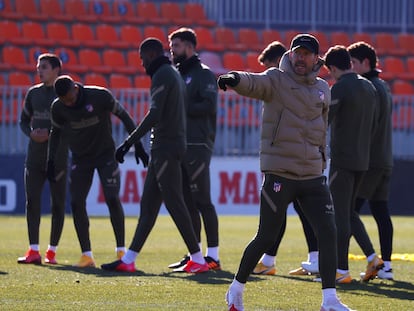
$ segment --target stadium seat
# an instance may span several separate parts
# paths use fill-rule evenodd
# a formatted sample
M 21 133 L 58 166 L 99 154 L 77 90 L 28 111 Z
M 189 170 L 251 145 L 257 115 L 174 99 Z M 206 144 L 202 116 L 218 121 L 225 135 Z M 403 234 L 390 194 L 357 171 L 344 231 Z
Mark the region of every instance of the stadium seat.
M 238 43 L 234 32 L 233 29 L 226 27 L 217 27 L 215 30 L 215 37 L 216 41 L 224 46 L 227 51 L 231 50 L 238 51 L 244 51 L 246 47 L 242 44 Z
M 190 19 L 191 23 L 194 25 L 202 26 L 207 27 L 214 27 L 217 23 L 213 20 L 208 19 L 205 13 L 204 9 L 202 5 L 198 3 L 192 3 L 186 2 L 183 9 L 185 18 Z
M 63 8 L 61 5 L 60 1 L 54 0 L 41 0 L 40 2 L 39 0 L 39 5 L 40 13 L 45 15 L 48 17 L 48 21 L 55 21 L 64 22 L 69 23 L 67 22 L 72 22 L 72 17 L 65 14 L 64 13 Z
M 84 84 L 87 85 L 94 85 L 108 88 L 108 82 L 104 75 L 95 73 L 86 73 L 84 77 Z
M 36 0 L 15 0 L 14 3 L 16 12 L 22 13 L 24 19 L 32 21 L 39 21 L 44 22 L 48 20 L 49 16 L 46 14 L 40 13 L 37 4 Z
M 24 87 L 31 86 L 33 83 L 33 81 L 30 74 L 29 73 L 21 72 L 10 72 L 8 78 L 8 84 L 11 86 L 26 86 Z
M 145 26 L 143 31 L 144 37 L 144 38 L 153 37 L 157 38 L 163 42 L 165 48 L 168 48 L 167 36 L 165 32 L 163 27 L 160 26 L 148 25 L 146 26 Z
M 23 38 L 26 38 L 31 40 L 31 44 L 43 46 L 54 46 L 56 45 L 56 41 L 47 38 L 45 32 L 43 28 L 43 23 L 34 22 L 30 21 L 27 21 L 22 23 L 22 34 Z
M 209 28 L 199 26 L 194 28 L 194 30 L 197 36 L 197 50 L 201 51 L 202 50 L 210 51 L 215 52 L 221 52 L 225 49 L 223 44 L 217 43 L 212 32 Z
M 128 76 L 120 74 L 116 74 L 116 73 L 110 75 L 109 82 L 110 88 L 119 88 L 117 89 L 124 88 L 132 88 L 132 84 L 131 80 Z
M 142 89 L 149 89 L 151 85 L 151 80 L 149 76 L 145 75 L 136 75 L 134 79 L 134 84 L 135 88 Z
M 129 43 L 124 41 L 119 38 L 117 31 L 114 26 L 113 26 L 109 24 L 101 23 L 96 26 L 95 31 L 96 35 L 96 39 L 105 43 L 105 46 L 110 48 L 125 49 L 129 48 L 130 44 Z
M 262 65 L 258 62 L 258 53 L 254 52 L 248 52 L 246 55 L 247 71 L 256 72 L 262 72 L 266 70 L 266 67 Z
M 89 14 L 88 9 L 88 7 L 84 4 L 83 0 L 65 0 L 64 2 L 63 0 L 64 10 L 64 14 L 70 17 L 72 21 L 76 21 L 86 23 L 92 23 L 96 22 L 96 16 L 92 14 Z
M 360 32 L 358 33 L 354 33 L 352 37 L 353 39 L 353 43 L 361 41 L 365 42 L 375 47 L 375 41 L 374 36 L 366 32 Z
M 120 37 L 121 41 L 128 43 L 129 47 L 132 48 L 138 48 L 143 39 L 142 36 L 141 30 L 139 27 L 131 25 L 122 25 L 120 28 Z
M 266 29 L 262 31 L 262 38 L 263 46 L 261 50 L 260 51 L 264 49 L 267 45 L 274 41 L 276 41 L 283 42 L 282 37 L 279 31 L 272 29 Z
M 192 21 L 192 20 L 185 17 L 184 16 L 179 3 L 166 1 L 167 2 L 162 2 L 160 3 L 159 12 L 160 16 L 167 21 L 168 24 L 174 24 L 182 26 L 187 26 L 191 25 Z
M 24 51 L 24 50 L 19 47 L 13 46 L 6 46 L 2 48 L 3 57 L 2 55 L 2 60 L 6 63 L 10 65 L 13 70 L 19 70 L 29 72 L 33 72 L 35 69 L 35 63 L 28 63 L 28 60 Z
M 54 41 L 56 45 L 64 47 L 73 47 L 71 48 L 79 47 L 81 43 L 77 40 L 72 39 L 69 33 L 69 30 L 66 24 L 61 22 L 51 22 L 46 24 L 46 37 L 49 39 Z
M 403 59 L 397 57 L 390 56 L 386 57 L 382 60 L 383 69 L 383 72 L 381 73 L 381 77 L 386 80 L 390 80 L 398 78 L 402 78 L 402 75 L 407 72 L 406 71 L 405 64 L 403 60 Z
M 334 31 L 329 34 L 330 38 L 331 46 L 340 45 L 342 45 L 348 47 L 351 43 L 351 39 L 349 35 L 345 32 L 341 31 Z
M 324 55 L 327 51 L 331 45 L 330 42 L 329 38 L 325 32 L 319 31 L 310 31 L 309 33 L 313 35 L 318 39 L 320 47 L 319 49 L 319 53 L 320 55 Z
M 297 34 L 302 33 L 303 33 L 302 31 L 294 30 L 288 30 L 284 32 L 284 39 L 283 43 L 284 43 L 287 49 L 289 49 L 292 40 Z
M 79 61 L 80 64 L 85 66 L 88 67 L 88 71 L 91 72 L 95 72 L 101 74 L 108 74 L 112 73 L 112 68 L 108 66 L 104 66 L 100 55 L 97 50 L 85 48 L 86 49 L 80 49 L 78 53 Z
M 118 73 L 127 75 L 131 75 L 135 73 L 135 69 L 128 66 L 124 55 L 121 51 L 113 49 L 106 49 L 102 52 L 102 56 L 103 64 L 112 68 L 112 73 Z
M 397 43 L 398 49 L 404 51 L 405 53 L 405 55 L 407 55 L 411 54 L 414 50 L 414 34 L 412 33 L 398 33 L 397 36 Z
M 23 18 L 23 14 L 20 12 L 16 12 L 12 4 L 11 0 L 1 0 L 0 3 L 1 3 L 0 8 L 0 19 L 3 20 L 16 20 L 21 21 Z
M 31 39 L 29 38 L 23 38 L 22 35 L 19 25 L 17 22 L 10 20 L 1 20 L 0 23 L 0 43 L 2 44 L 6 43 L 10 43 L 14 45 L 25 46 L 27 46 L 31 44 Z
M 145 23 L 149 23 L 157 25 L 164 25 L 168 24 L 168 21 L 163 18 L 160 17 L 158 10 L 154 2 L 139 2 L 135 5 L 137 6 L 136 13 L 137 11 L 137 16 L 144 19 Z
M 59 48 L 55 50 L 55 54 L 61 59 L 62 63 L 62 70 L 68 72 L 73 73 L 77 73 L 82 74 L 87 72 L 88 70 L 88 66 L 79 64 L 78 58 L 76 53 L 73 49 L 69 48 Z
M 141 64 L 141 61 L 140 56 L 138 50 L 128 50 L 126 56 L 127 66 L 133 69 L 136 73 L 140 73 L 144 74 L 145 73 L 145 69 L 144 68 Z
M 88 48 L 95 48 L 100 49 L 105 47 L 106 45 L 105 43 L 96 39 L 95 34 L 93 30 L 91 25 L 86 23 L 75 23 L 71 25 L 72 38 L 77 41 L 81 42 L 81 45 Z
M 122 17 L 117 14 L 113 14 L 112 10 L 112 6 L 111 6 L 109 1 L 101 0 L 91 0 L 87 2 L 89 7 L 88 10 L 89 14 L 94 15 L 97 20 L 104 23 L 119 23 L 123 22 Z
M 238 33 L 238 43 L 243 45 L 245 46 L 245 50 L 260 51 L 264 48 L 257 31 L 253 28 L 239 28 Z
M 413 84 L 407 81 L 399 79 L 396 80 L 392 82 L 392 91 L 393 95 L 413 95 L 414 93 L 414 88 Z
M 30 48 L 29 48 L 27 52 L 29 62 L 33 63 L 34 65 L 33 70 L 35 70 L 38 58 L 41 54 L 50 52 L 47 48 L 38 46 L 34 46 Z
M 219 54 L 217 53 L 212 52 L 208 51 L 204 51 L 199 54 L 199 56 L 200 60 L 206 65 L 218 76 L 218 75 L 226 73 L 229 70 L 227 70 L 223 67 L 222 60 Z
M 381 32 L 375 34 L 375 41 L 376 43 L 375 48 L 378 56 L 385 55 L 389 56 L 392 55 L 397 56 L 401 56 L 405 55 L 405 51 L 401 49 L 398 49 L 396 41 L 394 34 L 390 33 Z
M 408 56 L 406 59 L 406 66 L 407 70 L 405 75 L 408 80 L 411 80 L 412 83 L 414 83 L 414 56 Z
M 113 15 L 118 16 L 120 17 L 122 21 L 126 22 L 128 24 L 144 24 L 146 20 L 142 17 L 137 15 L 134 4 L 127 0 L 120 0 L 118 1 L 113 1 L 112 7 L 112 11 Z
M 246 70 L 246 66 L 245 61 L 243 57 L 240 53 L 236 52 L 228 51 L 230 52 L 224 52 L 223 57 L 223 66 L 230 71 L 231 70 Z

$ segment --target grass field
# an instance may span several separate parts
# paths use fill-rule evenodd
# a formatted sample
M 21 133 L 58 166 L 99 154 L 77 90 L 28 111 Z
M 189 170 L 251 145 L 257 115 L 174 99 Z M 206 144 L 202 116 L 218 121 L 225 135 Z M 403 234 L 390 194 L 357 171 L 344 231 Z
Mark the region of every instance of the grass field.
M 168 264 L 177 260 L 186 252 L 183 242 L 169 216 L 161 215 L 136 262 L 138 271 L 130 274 L 109 273 L 98 268 L 78 269 L 70 266 L 79 259 L 80 249 L 71 218 L 67 217 L 57 257 L 59 265 L 20 265 L 16 263 L 17 257 L 22 256 L 28 247 L 25 217 L 0 216 L 0 310 L 222 310 L 226 310 L 224 296 L 237 268 L 244 247 L 254 234 L 257 226 L 257 218 L 252 216 L 220 216 L 220 254 L 223 271 L 195 275 L 173 273 L 167 268 Z M 302 229 L 297 217 L 289 215 L 287 230 L 278 255 L 277 276 L 252 276 L 247 284 L 244 298 L 246 310 L 319 310 L 321 301 L 320 283 L 313 282 L 311 277 L 290 277 L 288 271 L 299 266 L 300 262 L 306 259 L 307 252 Z M 381 310 L 414 310 L 414 262 L 396 259 L 393 263 L 395 281 L 375 280 L 366 284 L 356 280 L 351 284 L 338 286 L 338 292 L 343 302 L 360 311 Z M 113 233 L 108 218 L 91 218 L 90 232 L 94 256 L 98 265 L 115 260 Z M 414 253 L 414 217 L 394 217 L 394 253 Z M 41 226 L 41 251 L 43 255 L 47 246 L 50 227 L 50 217 L 44 215 Z M 351 274 L 355 279 L 359 278 L 359 272 L 364 271 L 367 263 L 363 260 L 350 260 Z M 378 251 L 378 235 L 372 217 L 363 217 L 364 221 Z M 136 217 L 126 218 L 127 246 L 131 240 L 137 221 Z M 352 240 L 350 253 L 361 254 L 360 250 Z

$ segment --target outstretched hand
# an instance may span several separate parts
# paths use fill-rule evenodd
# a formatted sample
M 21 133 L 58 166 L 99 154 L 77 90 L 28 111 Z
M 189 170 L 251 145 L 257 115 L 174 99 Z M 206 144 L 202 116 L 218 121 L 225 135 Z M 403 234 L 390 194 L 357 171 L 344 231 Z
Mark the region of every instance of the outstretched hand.
M 231 72 L 231 73 L 220 75 L 217 82 L 219 88 L 225 91 L 227 90 L 227 86 L 233 87 L 237 86 L 240 81 L 240 77 L 238 73 L 234 72 Z

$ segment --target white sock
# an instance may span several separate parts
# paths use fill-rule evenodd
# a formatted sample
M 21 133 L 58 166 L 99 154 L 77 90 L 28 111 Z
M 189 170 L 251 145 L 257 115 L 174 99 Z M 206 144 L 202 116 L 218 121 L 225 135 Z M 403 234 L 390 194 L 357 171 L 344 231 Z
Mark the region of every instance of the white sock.
M 347 270 L 337 269 L 337 272 L 341 274 L 345 274 L 349 273 L 349 270 Z
M 272 256 L 265 253 L 265 255 L 264 253 L 261 259 L 261 261 L 264 265 L 269 267 L 275 264 L 276 256 Z
M 82 255 L 85 255 L 91 258 L 93 258 L 93 256 L 92 251 L 85 251 L 87 252 L 83 252 Z
M 386 271 L 390 270 L 391 268 L 392 270 L 391 265 L 391 261 L 384 261 L 384 268 L 382 268 Z
M 329 302 L 327 301 L 332 301 L 332 299 L 336 299 L 337 300 L 336 288 L 326 288 L 322 290 L 322 304 L 326 304 Z
M 123 251 L 125 253 L 126 252 L 126 248 L 124 246 L 122 247 L 116 247 L 115 251 L 118 252 L 119 251 Z
M 128 249 L 125 254 L 121 259 L 125 264 L 130 264 L 136 261 L 136 259 L 139 253 Z
M 243 292 L 244 290 L 245 284 L 241 283 L 234 278 L 230 286 L 230 290 L 236 292 Z
M 35 251 L 39 251 L 39 244 L 30 244 L 29 246 L 31 250 Z
M 50 251 L 56 252 L 57 248 L 57 246 L 48 245 L 48 249 L 46 250 L 52 250 Z
M 317 251 L 311 251 L 313 252 L 309 252 L 308 255 L 308 262 L 318 262 L 318 258 L 319 252 Z
M 208 256 L 212 258 L 217 261 L 219 260 L 219 254 L 218 256 L 219 249 L 218 245 L 217 247 L 208 247 L 207 249 L 206 256 Z
M 205 262 L 205 260 L 203 256 L 201 251 L 198 251 L 198 252 L 191 254 L 190 255 L 190 260 L 195 262 L 199 264 L 204 264 Z
M 374 253 L 372 254 L 367 257 L 367 261 L 370 262 L 375 258 L 376 254 L 377 253 Z

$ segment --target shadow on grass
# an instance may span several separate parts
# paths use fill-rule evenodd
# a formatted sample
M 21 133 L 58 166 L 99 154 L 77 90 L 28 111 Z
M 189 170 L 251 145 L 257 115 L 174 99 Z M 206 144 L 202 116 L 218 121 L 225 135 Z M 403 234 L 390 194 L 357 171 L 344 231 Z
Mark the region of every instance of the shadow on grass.
M 358 280 L 354 279 L 350 284 L 337 284 L 337 289 L 341 291 L 344 290 L 353 292 L 353 294 L 366 296 L 368 295 L 375 296 L 379 295 L 401 300 L 405 300 L 414 301 L 414 284 L 409 282 L 388 280 L 382 280 L 376 279 L 369 282 L 362 282 Z M 306 282 L 314 282 L 314 277 L 310 276 L 299 277 L 297 276 L 291 276 L 277 275 L 273 277 Z
M 7 275 L 8 273 L 9 272 L 1 271 L 0 270 L 0 275 Z

